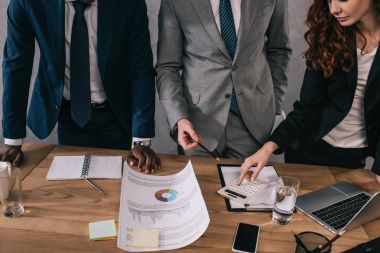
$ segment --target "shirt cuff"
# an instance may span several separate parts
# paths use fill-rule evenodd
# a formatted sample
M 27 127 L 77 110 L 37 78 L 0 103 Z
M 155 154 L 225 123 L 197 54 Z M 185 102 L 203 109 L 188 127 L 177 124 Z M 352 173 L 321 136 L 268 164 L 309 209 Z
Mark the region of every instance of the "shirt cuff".
M 4 144 L 14 146 L 19 146 L 23 144 L 23 139 L 14 139 L 4 138 Z
M 132 144 L 131 148 L 135 147 L 134 146 L 134 143 L 139 141 L 143 141 L 147 140 L 151 141 L 151 138 L 145 138 L 133 137 L 132 140 Z

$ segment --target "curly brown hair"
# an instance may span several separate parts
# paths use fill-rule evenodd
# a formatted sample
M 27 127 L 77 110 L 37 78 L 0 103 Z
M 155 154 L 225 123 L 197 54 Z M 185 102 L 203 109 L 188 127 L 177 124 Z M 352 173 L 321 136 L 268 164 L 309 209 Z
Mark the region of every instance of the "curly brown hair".
M 314 1 L 310 8 L 307 16 L 306 23 L 309 29 L 305 34 L 305 39 L 309 46 L 308 50 L 305 53 L 306 63 L 308 67 L 322 71 L 326 78 L 331 76 L 335 70 L 341 70 L 345 72 L 349 72 L 353 65 L 354 61 L 355 38 L 357 33 L 361 35 L 366 42 L 365 38 L 358 28 L 354 25 L 349 27 L 342 27 L 330 12 L 327 0 L 314 0 Z M 380 0 L 371 0 L 372 3 L 377 12 L 380 13 Z

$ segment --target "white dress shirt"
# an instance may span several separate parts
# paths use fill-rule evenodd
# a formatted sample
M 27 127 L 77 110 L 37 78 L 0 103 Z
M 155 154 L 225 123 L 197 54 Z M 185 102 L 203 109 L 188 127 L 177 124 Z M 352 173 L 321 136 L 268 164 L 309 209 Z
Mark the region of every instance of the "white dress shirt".
M 97 23 L 98 19 L 97 0 L 95 0 L 89 4 L 84 13 L 85 19 L 87 24 L 89 40 L 89 49 L 90 79 L 91 101 L 93 103 L 103 103 L 107 98 L 107 97 L 104 91 L 102 82 L 98 66 L 97 49 Z M 66 100 L 70 100 L 70 58 L 71 38 L 71 34 L 75 12 L 73 4 L 74 0 L 65 0 L 65 60 L 65 68 L 64 87 L 63 96 Z
M 241 0 L 230 0 L 234 19 L 236 34 L 237 35 L 239 30 L 241 15 Z M 220 0 L 210 0 L 211 5 L 213 13 L 219 32 L 221 31 L 220 23 L 219 6 Z

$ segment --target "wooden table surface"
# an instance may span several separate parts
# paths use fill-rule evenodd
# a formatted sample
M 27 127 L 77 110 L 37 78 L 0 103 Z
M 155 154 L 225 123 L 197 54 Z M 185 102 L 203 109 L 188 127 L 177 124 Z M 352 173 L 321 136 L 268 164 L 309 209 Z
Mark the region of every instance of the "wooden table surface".
M 82 155 L 86 153 L 97 155 L 128 155 L 127 151 L 44 145 L 28 144 L 24 146 L 25 162 L 21 167 L 24 178 L 23 184 L 24 198 L 26 213 L 20 218 L 6 218 L 0 215 L 0 253 L 31 252 L 123 252 L 116 247 L 116 240 L 91 242 L 88 237 L 88 222 L 110 219 L 118 220 L 121 180 L 95 180 L 97 184 L 108 194 L 104 198 L 81 180 L 61 181 L 46 181 L 46 175 L 53 158 L 57 155 Z M 260 225 L 261 231 L 259 241 L 258 252 L 295 252 L 295 243 L 293 237 L 293 232 L 312 231 L 318 232 L 332 239 L 334 235 L 300 212 L 293 215 L 292 221 L 289 225 L 283 226 L 275 224 L 271 221 L 271 212 L 228 212 L 223 198 L 219 197 L 216 192 L 221 187 L 217 171 L 217 161 L 211 158 L 201 157 L 191 157 L 193 166 L 209 211 L 211 222 L 205 234 L 194 243 L 187 247 L 175 251 L 178 252 L 231 252 L 231 246 L 236 226 L 240 222 L 256 224 Z M 347 170 L 335 168 L 288 164 L 273 164 L 279 175 L 285 175 L 297 177 L 301 183 L 299 195 L 341 181 L 346 181 L 355 183 L 372 193 L 380 190 L 380 186 L 375 181 L 374 175 L 369 170 Z M 341 252 L 361 243 L 380 236 L 380 218 L 346 233 L 334 243 L 333 252 Z M 162 168 L 158 175 L 173 174 L 184 167 L 189 158 L 184 156 L 166 155 L 161 155 L 162 163 Z M 236 160 L 222 160 L 222 163 L 240 163 Z

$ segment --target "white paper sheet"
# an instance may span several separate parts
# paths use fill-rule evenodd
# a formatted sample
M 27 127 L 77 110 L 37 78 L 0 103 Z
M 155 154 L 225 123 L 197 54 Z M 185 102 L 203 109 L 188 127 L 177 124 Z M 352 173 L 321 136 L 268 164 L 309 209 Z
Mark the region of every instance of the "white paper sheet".
M 250 207 L 247 209 L 272 209 L 275 199 L 275 187 L 276 181 L 278 176 L 273 166 L 265 166 L 263 170 L 259 173 L 258 179 L 268 183 L 267 185 L 257 196 L 251 203 L 249 203 Z M 223 177 L 226 185 L 238 179 L 240 175 L 241 170 L 241 166 L 221 166 Z M 243 205 L 230 199 L 230 204 L 232 209 L 239 208 L 247 208 Z M 251 170 L 254 171 L 256 167 L 252 167 Z
M 191 162 L 189 161 L 185 168 L 176 174 L 168 176 L 160 176 L 146 175 L 135 171 L 130 168 L 127 163 L 124 163 L 124 170 L 120 203 L 119 224 L 118 247 L 124 250 L 135 252 L 146 251 L 152 251 L 176 249 L 187 246 L 198 239 L 206 230 L 210 221 L 206 205 L 204 200 L 197 180 L 195 176 Z M 135 248 L 131 247 L 131 241 L 133 228 L 144 229 L 159 229 L 159 246 L 157 249 L 147 248 Z
M 48 172 L 46 179 L 49 180 L 67 180 L 82 179 L 81 176 L 85 156 L 55 156 Z M 121 179 L 122 163 L 122 156 L 91 156 L 90 166 L 87 178 L 98 178 L 117 179 Z

